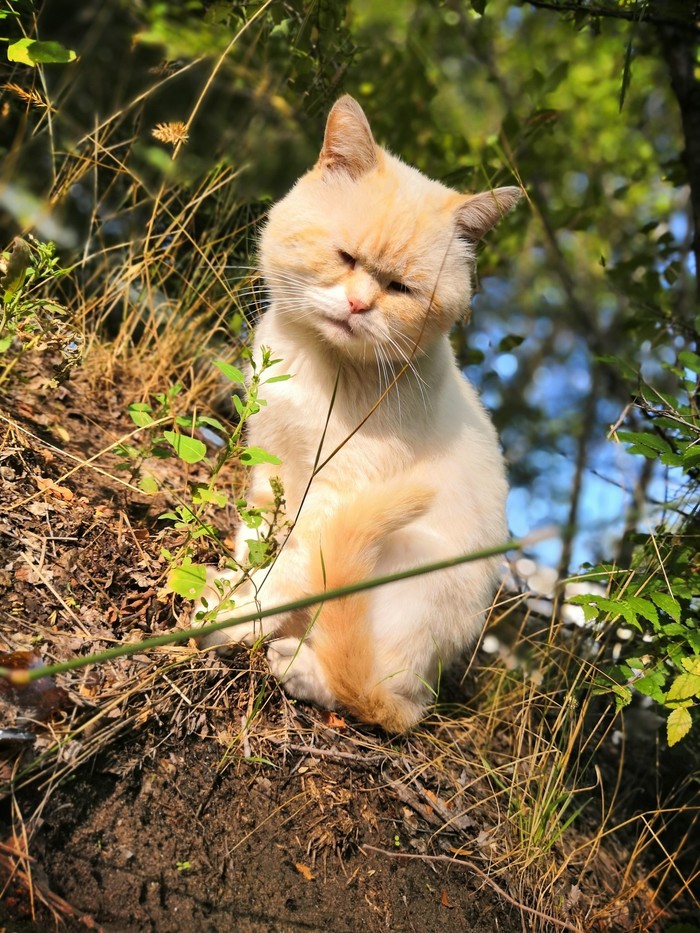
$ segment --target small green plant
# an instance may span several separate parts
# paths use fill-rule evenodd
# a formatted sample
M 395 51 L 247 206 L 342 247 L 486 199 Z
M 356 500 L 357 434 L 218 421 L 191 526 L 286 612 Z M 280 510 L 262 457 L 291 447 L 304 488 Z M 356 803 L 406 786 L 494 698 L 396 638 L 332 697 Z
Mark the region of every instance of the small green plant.
M 245 388 L 245 400 L 235 391 L 232 397 L 239 418 L 235 427 L 229 434 L 219 421 L 208 416 L 174 415 L 173 404 L 183 387 L 178 383 L 167 392 L 155 396 L 155 405 L 135 403 L 128 407 L 128 413 L 136 426 L 149 432 L 141 445 L 123 443 L 116 449 L 125 458 L 119 466 L 128 471 L 144 491 L 151 492 L 159 488 L 156 478 L 143 467 L 149 458 L 178 457 L 189 465 L 207 461 L 207 446 L 193 434 L 197 429 L 206 428 L 216 432 L 222 446 L 217 458 L 209 467 L 208 482 L 193 482 L 190 486 L 190 499 L 159 517 L 172 521 L 176 530 L 184 533 L 185 541 L 175 554 L 164 548 L 162 553 L 171 564 L 168 580 L 169 589 L 184 597 L 196 600 L 202 594 L 206 581 L 206 567 L 193 562 L 193 543 L 203 537 L 216 538 L 216 530 L 204 517 L 210 507 L 223 508 L 229 503 L 229 494 L 218 487 L 223 466 L 232 462 L 247 468 L 264 463 L 276 465 L 280 462 L 277 457 L 259 447 L 246 445 L 243 440 L 243 429 L 250 418 L 255 416 L 266 403 L 260 392 L 265 385 L 290 379 L 287 374 L 269 375 L 269 370 L 279 363 L 267 348 L 262 348 L 262 360 L 258 365 L 248 351 L 242 351 L 252 371 L 248 386 L 243 371 L 230 363 L 220 360 L 213 363 L 237 390 Z M 272 476 L 270 483 L 272 494 L 272 509 L 265 510 L 251 506 L 243 496 L 235 498 L 235 506 L 241 521 L 256 535 L 247 540 L 251 564 L 243 570 L 262 566 L 274 557 L 284 509 L 284 491 L 280 479 Z M 220 595 L 225 606 L 230 607 L 222 585 Z M 229 565 L 239 570 L 233 558 L 228 558 Z
M 28 234 L 26 238 L 16 237 L 9 248 L 0 255 L 0 355 L 3 367 L 0 371 L 0 383 L 4 382 L 23 355 L 32 350 L 54 351 L 60 353 L 60 361 L 54 371 L 54 379 L 63 379 L 81 358 L 83 338 L 74 322 L 70 310 L 46 295 L 53 285 L 70 271 L 61 267 L 53 242 L 42 242 Z
M 147 403 L 132 403 L 127 408 L 127 413 L 137 428 L 149 429 L 139 440 L 138 444 L 124 441 L 115 448 L 117 455 L 123 458 L 115 467 L 119 470 L 127 471 L 131 482 L 136 481 L 141 489 L 147 493 L 158 492 L 159 485 L 154 475 L 143 469 L 144 464 L 149 458 L 164 459 L 176 456 L 190 465 L 206 458 L 206 445 L 192 435 L 195 430 L 205 427 L 225 433 L 225 428 L 218 420 L 204 415 L 192 416 L 182 416 L 174 413 L 174 402 L 184 389 L 182 383 L 176 383 L 165 392 L 154 395 L 154 405 Z M 154 430 L 168 424 L 170 429 Z

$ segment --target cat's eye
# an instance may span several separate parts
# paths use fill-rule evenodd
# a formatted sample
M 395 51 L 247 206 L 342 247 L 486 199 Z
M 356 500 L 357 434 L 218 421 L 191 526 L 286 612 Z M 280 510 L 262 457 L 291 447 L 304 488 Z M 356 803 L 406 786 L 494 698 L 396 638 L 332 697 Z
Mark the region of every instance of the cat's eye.
M 338 250 L 338 254 L 341 260 L 353 270 L 356 264 L 356 259 L 350 254 L 343 250 Z
M 411 289 L 403 283 L 397 281 L 393 281 L 389 283 L 388 290 L 396 293 L 403 294 L 407 295 L 411 293 Z

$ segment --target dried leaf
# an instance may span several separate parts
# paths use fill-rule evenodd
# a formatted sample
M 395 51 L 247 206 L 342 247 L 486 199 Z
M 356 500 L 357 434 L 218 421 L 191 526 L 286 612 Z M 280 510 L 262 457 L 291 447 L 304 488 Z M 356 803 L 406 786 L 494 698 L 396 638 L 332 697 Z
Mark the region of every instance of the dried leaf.
M 14 95 L 27 104 L 46 109 L 49 105 L 43 96 L 34 88 L 27 90 L 16 84 L 12 83 L 7 83 L 2 86 L 5 90 Z
M 452 909 L 456 907 L 456 905 L 450 901 L 447 890 L 443 888 L 441 892 L 441 905 L 447 908 Z
M 50 479 L 41 477 L 37 477 L 37 486 L 42 490 L 47 492 L 53 496 L 64 501 L 72 501 L 75 497 L 75 493 L 67 487 L 56 484 Z
M 322 717 L 323 721 L 326 726 L 342 731 L 347 729 L 347 724 L 344 718 L 332 711 L 322 711 Z
M 577 906 L 581 900 L 582 894 L 580 887 L 576 884 L 571 884 L 565 903 L 565 907 L 570 910 Z
M 306 880 L 311 881 L 315 879 L 315 877 L 310 868 L 302 863 L 298 862 L 295 862 L 295 867 L 297 870 Z

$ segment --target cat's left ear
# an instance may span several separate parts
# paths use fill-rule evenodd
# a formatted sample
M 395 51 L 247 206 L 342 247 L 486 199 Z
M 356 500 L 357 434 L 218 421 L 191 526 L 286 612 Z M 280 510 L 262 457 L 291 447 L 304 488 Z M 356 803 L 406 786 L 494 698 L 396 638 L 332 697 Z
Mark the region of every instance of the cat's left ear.
M 367 119 L 360 105 L 350 95 L 345 95 L 335 103 L 328 116 L 323 145 L 317 165 L 325 172 L 343 172 L 356 179 L 378 165 L 377 148 Z
M 457 211 L 456 217 L 459 232 L 470 239 L 480 239 L 515 205 L 522 195 L 522 190 L 517 187 L 512 186 L 498 188 L 471 196 L 461 204 Z

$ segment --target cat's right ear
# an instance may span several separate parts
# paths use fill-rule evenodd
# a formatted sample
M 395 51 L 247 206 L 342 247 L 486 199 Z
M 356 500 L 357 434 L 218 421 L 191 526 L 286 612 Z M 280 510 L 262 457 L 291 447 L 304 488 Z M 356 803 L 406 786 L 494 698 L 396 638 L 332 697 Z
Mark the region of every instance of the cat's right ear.
M 360 105 L 350 95 L 345 95 L 335 103 L 328 116 L 323 145 L 317 166 L 324 172 L 332 173 L 343 172 L 355 180 L 378 165 L 377 148 L 367 119 Z
M 457 213 L 457 223 L 459 232 L 468 239 L 479 240 L 509 211 L 513 208 L 523 194 L 522 188 L 511 186 L 498 188 L 485 192 L 470 196 L 462 204 Z

